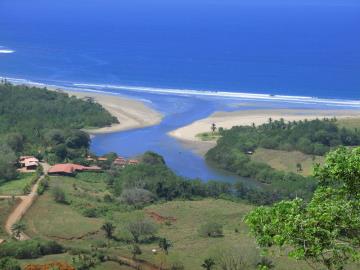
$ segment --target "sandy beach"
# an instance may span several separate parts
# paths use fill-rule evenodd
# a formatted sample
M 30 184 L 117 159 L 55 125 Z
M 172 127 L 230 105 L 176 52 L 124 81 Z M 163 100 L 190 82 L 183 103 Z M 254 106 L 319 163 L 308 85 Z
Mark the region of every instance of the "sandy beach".
M 204 143 L 196 135 L 206 132 L 209 132 L 212 124 L 215 123 L 218 128 L 221 127 L 227 129 L 237 125 L 252 125 L 252 123 L 259 125 L 267 122 L 270 117 L 274 120 L 278 120 L 282 118 L 286 121 L 297 121 L 306 119 L 311 120 L 318 118 L 330 118 L 334 117 L 341 118 L 360 118 L 360 110 L 301 110 L 279 109 L 271 109 L 267 110 L 249 110 L 229 112 L 216 112 L 206 118 L 194 122 L 188 125 L 175 130 L 168 134 L 187 144 L 193 149 L 198 142 Z M 201 152 L 205 151 L 204 147 L 201 147 Z M 207 145 L 211 148 L 211 141 Z
M 96 129 L 86 130 L 89 134 L 100 134 L 109 133 L 134 129 L 155 125 L 161 122 L 162 116 L 160 113 L 146 105 L 143 102 L 113 95 L 102 94 L 87 92 L 77 92 L 73 91 L 56 89 L 58 91 L 66 92 L 71 96 L 75 96 L 79 98 L 90 97 L 100 104 L 108 111 L 114 116 L 118 118 L 120 124 L 114 124 L 110 126 Z

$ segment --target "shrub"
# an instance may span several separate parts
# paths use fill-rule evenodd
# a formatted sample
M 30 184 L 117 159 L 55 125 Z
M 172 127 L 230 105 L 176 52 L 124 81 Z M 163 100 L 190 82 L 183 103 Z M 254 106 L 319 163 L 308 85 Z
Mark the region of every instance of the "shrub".
M 13 257 L 19 259 L 32 259 L 40 257 L 46 255 L 63 253 L 64 249 L 61 245 L 54 241 L 27 240 L 25 241 L 13 241 L 7 242 L 1 245 L 0 254 L 0 258 L 5 257 Z
M 9 257 L 4 257 L 6 258 L 0 259 L 0 269 L 3 270 L 21 270 L 20 264 L 19 264 L 17 260 L 14 259 Z
M 67 203 L 66 196 L 65 192 L 59 187 L 54 187 L 52 192 L 54 200 L 58 203 L 62 203 L 65 204 Z
M 146 204 L 153 202 L 155 198 L 154 194 L 149 191 L 145 189 L 135 188 L 131 189 L 124 189 L 121 195 L 121 201 L 129 205 L 137 206 L 140 207 Z
M 128 224 L 128 230 L 131 234 L 135 243 L 140 243 L 141 239 L 146 240 L 150 237 L 154 236 L 155 232 L 156 234 L 157 229 L 153 223 L 147 220 L 143 219 L 138 219 Z
M 30 193 L 31 191 L 31 185 L 30 184 L 26 184 L 23 189 L 23 194 L 26 195 Z
M 220 224 L 214 222 L 210 222 L 201 226 L 199 230 L 199 234 L 204 237 L 222 237 L 223 235 L 223 226 Z
M 99 214 L 96 208 L 92 207 L 94 208 L 86 208 L 82 213 L 85 217 L 94 218 L 98 217 L 99 215 Z
M 43 180 L 40 183 L 37 190 L 38 195 L 42 195 L 45 191 L 46 190 L 48 189 L 49 185 L 49 177 L 47 176 L 45 176 Z

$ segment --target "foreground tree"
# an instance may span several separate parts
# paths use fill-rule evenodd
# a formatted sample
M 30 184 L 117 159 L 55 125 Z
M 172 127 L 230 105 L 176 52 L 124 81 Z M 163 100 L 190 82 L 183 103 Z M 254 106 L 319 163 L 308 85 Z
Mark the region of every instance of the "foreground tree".
M 360 243 L 360 147 L 352 150 L 341 148 L 327 155 L 324 166 L 315 168 L 315 175 L 320 182 L 318 187 L 309 203 L 305 203 L 301 198 L 290 201 L 283 201 L 276 204 L 272 207 L 260 207 L 253 211 L 246 217 L 246 221 L 260 246 L 267 248 L 273 246 L 290 246 L 292 250 L 289 255 L 297 260 L 304 260 L 314 269 L 318 269 L 317 265 L 321 264 L 330 270 L 343 269 L 345 265 L 352 261 L 359 261 L 360 255 L 359 251 Z

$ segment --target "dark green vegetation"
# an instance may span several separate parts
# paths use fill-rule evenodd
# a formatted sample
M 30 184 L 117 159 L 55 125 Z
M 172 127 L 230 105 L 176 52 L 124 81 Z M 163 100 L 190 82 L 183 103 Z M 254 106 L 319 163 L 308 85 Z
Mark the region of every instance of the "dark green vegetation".
M 51 163 L 60 162 L 65 160 L 80 161 L 84 157 L 87 152 L 90 141 L 89 135 L 79 130 L 83 128 L 107 126 L 117 122 L 117 119 L 110 115 L 101 105 L 94 103 L 91 99 L 81 100 L 74 97 L 69 97 L 67 94 L 34 87 L 20 86 L 16 86 L 6 83 L 0 85 L 0 181 L 13 179 L 17 176 L 14 165 L 19 154 L 33 155 L 40 158 L 44 158 Z
M 318 166 L 314 172 L 319 181 L 319 185 L 310 201 L 306 203 L 301 199 L 280 202 L 271 207 L 260 207 L 253 211 L 247 216 L 246 220 L 259 245 L 266 248 L 273 246 L 291 247 L 290 256 L 296 259 L 306 261 L 316 269 L 321 265 L 330 270 L 334 269 L 339 270 L 352 261 L 359 261 L 360 257 L 360 172 L 359 168 L 360 160 L 360 148 L 352 149 L 341 148 L 327 155 L 324 166 Z
M 184 179 L 173 174 L 159 155 L 149 152 L 143 155 L 142 164 L 120 168 L 113 168 L 103 173 L 82 172 L 73 177 L 51 176 L 48 180 L 47 186 L 22 221 L 27 225 L 25 233 L 34 239 L 41 238 L 42 242 L 55 241 L 63 247 L 64 253 L 42 256 L 36 259 L 19 260 L 23 266 L 28 263 L 45 263 L 53 261 L 64 261 L 81 269 L 106 269 L 109 264 L 113 270 L 127 269 L 119 265 L 119 261 L 133 260 L 135 264 L 141 264 L 141 260 L 170 269 L 201 269 L 211 261 L 215 263 L 210 269 L 269 269 L 273 268 L 286 270 L 291 265 L 292 269 L 301 270 L 311 269 L 301 260 L 295 262 L 284 254 L 273 256 L 274 248 L 269 247 L 269 253 L 264 257 L 249 234 L 249 229 L 243 220 L 255 207 L 239 199 L 241 187 L 237 184 L 232 185 L 213 182 L 205 183 L 195 180 Z M 326 194 L 309 203 L 315 209 L 319 204 L 318 212 L 311 212 L 304 201 L 297 199 L 301 207 L 294 209 L 301 211 L 301 218 L 309 226 L 306 231 L 299 229 L 299 220 L 292 220 L 290 215 L 272 221 L 279 216 L 277 211 L 262 207 L 248 216 L 251 231 L 257 230 L 256 240 L 263 231 L 272 234 L 276 229 L 283 233 L 284 226 L 294 225 L 290 241 L 287 237 L 283 242 L 286 252 L 294 245 L 298 245 L 297 239 L 310 235 L 317 245 L 329 244 L 336 233 L 342 234 L 347 229 L 357 235 L 356 223 L 350 226 L 350 219 L 354 221 L 359 212 L 351 211 L 345 200 L 341 208 L 329 202 L 340 194 Z M 347 163 L 359 165 L 360 161 L 346 159 L 345 153 L 342 158 Z M 321 186 L 328 177 L 328 174 L 318 174 Z M 265 235 L 264 240 L 273 241 L 279 239 L 271 234 L 271 239 Z M 341 232 L 336 224 L 337 220 L 345 226 Z M 318 231 L 311 230 L 311 223 L 319 227 Z M 319 242 L 316 237 L 324 237 L 325 241 Z M 358 269 L 353 264 L 345 269 Z M 277 205 L 289 207 L 285 201 Z M 298 252 L 296 258 L 303 259 Z M 354 179 L 358 179 L 358 175 L 354 173 Z M 346 179 L 342 174 L 338 179 Z M 348 189 L 355 190 L 352 184 Z M 335 168 L 330 162 L 328 167 Z M 330 212 L 320 215 L 325 210 Z M 265 210 L 266 217 L 261 216 Z M 341 219 L 349 216 L 349 220 Z M 324 220 L 323 227 L 319 225 Z M 251 225 L 256 224 L 255 230 Z M 154 255 L 153 249 L 157 250 Z
M 339 128 L 334 118 L 330 120 L 326 119 L 322 120 L 304 121 L 286 123 L 282 120 L 272 122 L 270 118 L 269 123 L 258 126 L 240 126 L 234 127 L 229 130 L 219 130 L 222 136 L 217 142 L 217 145 L 206 154 L 207 160 L 213 165 L 231 172 L 243 177 L 248 177 L 259 181 L 266 184 L 265 191 L 270 202 L 276 201 L 280 198 L 293 198 L 297 196 L 305 198 L 309 198 L 316 185 L 315 180 L 311 177 L 305 177 L 293 172 L 278 171 L 265 162 L 259 162 L 252 158 L 252 153 L 259 148 L 288 151 L 299 151 L 305 154 L 314 155 L 314 160 L 316 159 L 315 155 L 323 155 L 331 149 L 341 145 L 346 146 L 352 146 L 360 144 L 360 132 L 354 129 Z M 302 170 L 301 164 L 293 164 L 293 166 L 298 166 L 297 170 Z M 265 203 L 261 198 L 254 200 Z
M 13 257 L 19 259 L 32 259 L 51 254 L 58 254 L 63 252 L 63 247 L 54 241 L 27 240 L 29 241 L 13 241 L 7 242 L 1 245 L 0 254 L 0 258 L 9 257 Z

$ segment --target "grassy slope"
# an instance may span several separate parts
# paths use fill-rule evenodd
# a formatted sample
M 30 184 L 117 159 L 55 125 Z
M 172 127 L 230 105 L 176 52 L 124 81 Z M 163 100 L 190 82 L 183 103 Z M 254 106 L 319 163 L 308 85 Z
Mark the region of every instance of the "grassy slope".
M 5 182 L 6 183 L 0 185 L 0 195 L 22 195 L 24 187 L 28 184 L 30 184 L 35 174 L 36 173 L 20 173 L 19 178 L 11 181 Z
M 14 203 L 12 203 L 12 200 L 4 199 L 6 200 L 0 200 L 0 238 L 3 239 L 8 239 L 9 237 L 5 231 L 4 229 L 4 225 L 7 218 L 7 217 L 14 206 Z
M 252 157 L 253 160 L 266 163 L 275 169 L 288 172 L 292 172 L 301 174 L 306 176 L 311 175 L 313 168 L 314 164 L 318 163 L 322 164 L 324 161 L 324 157 L 319 156 L 315 156 L 314 160 L 312 155 L 307 155 L 302 153 L 298 151 L 293 151 L 289 152 L 285 151 L 277 150 L 266 149 L 262 148 L 258 148 L 255 152 Z M 304 171 L 298 172 L 296 166 L 297 163 L 301 163 L 303 170 Z
M 259 252 L 253 240 L 248 234 L 246 226 L 243 222 L 244 215 L 254 207 L 243 203 L 238 203 L 222 200 L 207 199 L 199 201 L 176 201 L 153 205 L 143 210 L 127 211 L 114 209 L 108 217 L 116 226 L 116 237 L 129 238 L 126 228 L 128 221 L 138 216 L 145 216 L 149 218 L 146 211 L 154 211 L 164 216 L 172 216 L 178 220 L 171 225 L 158 224 L 159 228 L 157 235 L 168 238 L 173 244 L 167 259 L 168 262 L 181 261 L 185 264 L 185 269 L 201 269 L 200 265 L 204 259 L 210 256 L 215 256 L 221 251 L 232 249 L 242 256 L 249 265 L 248 269 L 255 269 L 254 264 L 259 259 Z M 32 237 L 38 236 L 50 239 L 54 239 L 69 247 L 89 248 L 91 244 L 99 247 L 108 242 L 101 231 L 94 235 L 88 236 L 82 239 L 72 240 L 60 239 L 66 237 L 80 236 L 86 233 L 97 231 L 104 222 L 106 218 L 87 218 L 81 215 L 78 209 L 72 205 L 65 205 L 55 203 L 49 190 L 37 200 L 24 219 L 28 227 L 27 232 Z M 56 177 L 51 179 L 51 187 L 57 185 L 67 191 L 69 200 L 73 200 L 73 204 L 80 200 L 73 195 L 80 190 L 87 194 L 86 198 L 96 206 L 101 206 L 105 204 L 98 199 L 106 192 L 106 186 L 100 175 L 98 182 L 90 175 L 93 180 L 85 181 L 85 175 L 81 175 L 80 179 L 64 177 Z M 199 236 L 198 231 L 200 225 L 212 220 L 224 225 L 224 238 L 204 238 Z M 158 243 L 141 244 L 142 253 L 141 258 L 157 264 L 161 259 L 161 255 L 154 256 L 151 251 L 154 248 L 158 249 Z M 124 242 L 111 241 L 108 253 L 118 255 L 130 257 L 129 245 Z M 278 269 L 288 269 L 288 264 L 292 263 L 294 269 L 307 269 L 303 264 L 294 262 L 285 257 L 273 258 L 276 263 Z M 31 261 L 32 263 L 56 260 L 70 261 L 72 256 L 65 254 L 64 255 L 50 256 Z M 113 269 L 118 270 L 127 269 L 110 263 L 98 266 L 97 270 Z M 74 191 L 73 185 L 76 181 L 77 191 Z
M 359 130 L 360 126 L 360 118 L 350 118 L 346 119 L 346 118 L 344 119 L 338 119 L 337 123 L 340 128 L 344 127 L 347 128 L 353 129 L 358 128 Z

